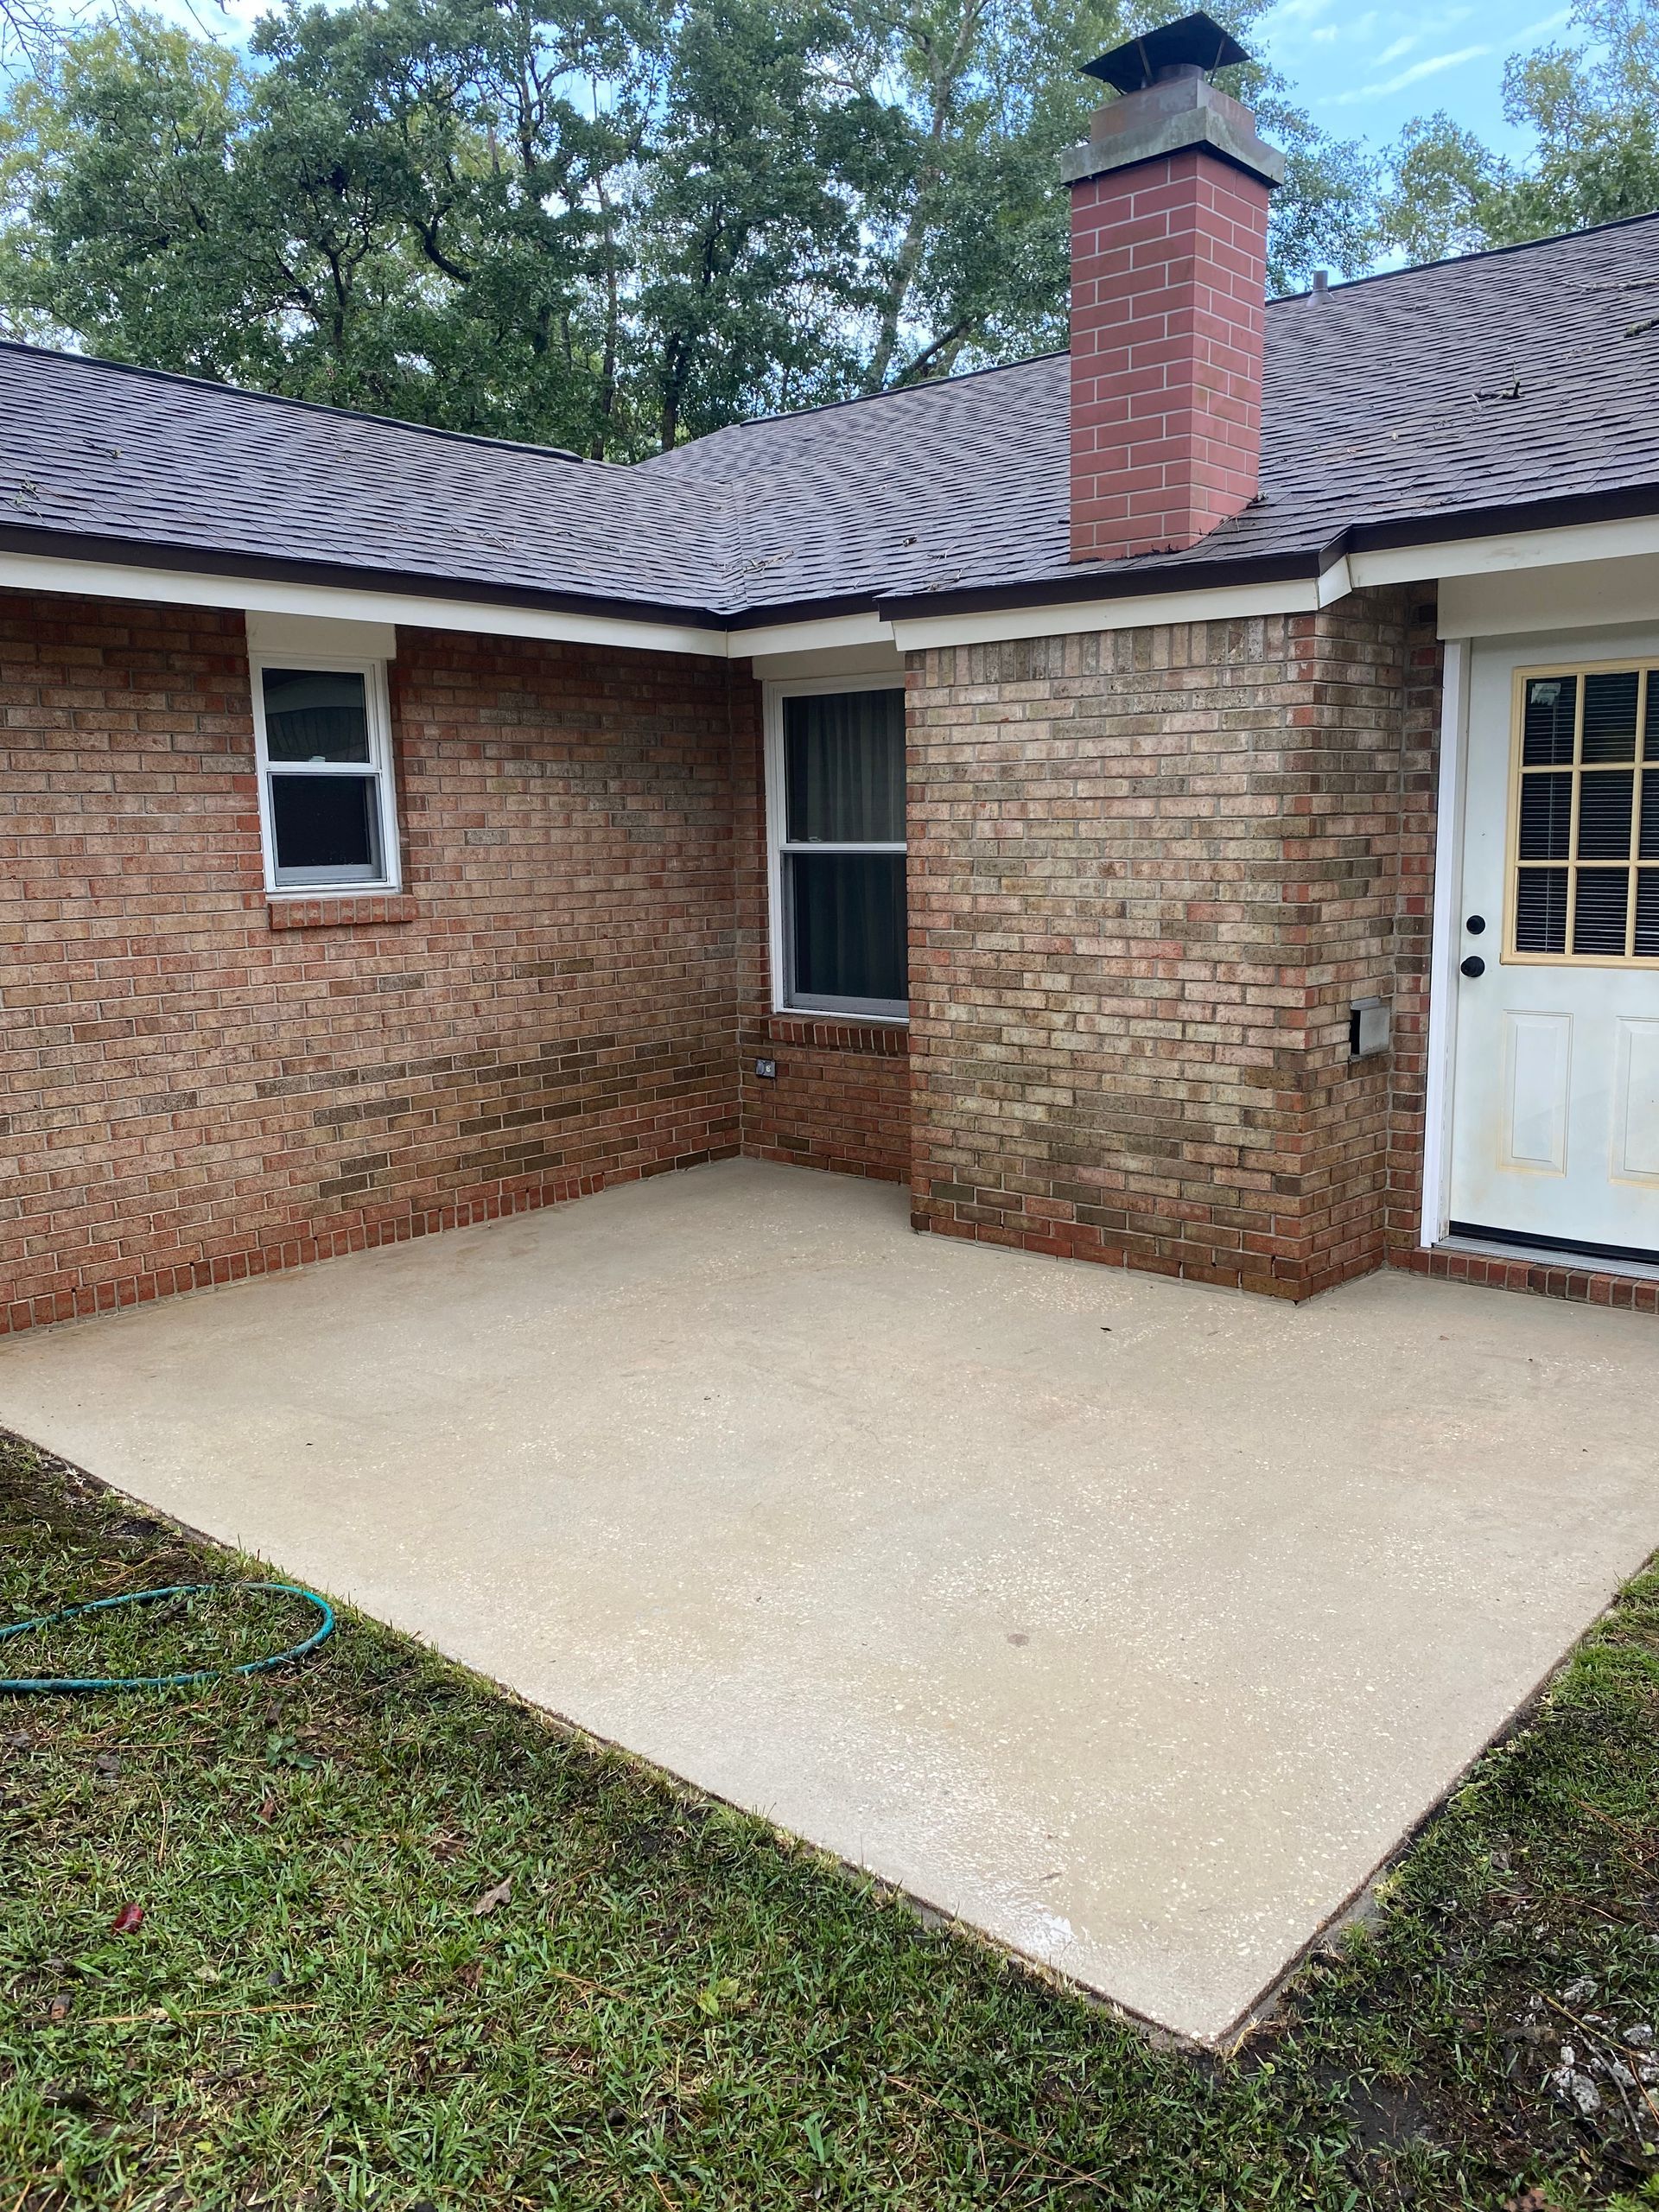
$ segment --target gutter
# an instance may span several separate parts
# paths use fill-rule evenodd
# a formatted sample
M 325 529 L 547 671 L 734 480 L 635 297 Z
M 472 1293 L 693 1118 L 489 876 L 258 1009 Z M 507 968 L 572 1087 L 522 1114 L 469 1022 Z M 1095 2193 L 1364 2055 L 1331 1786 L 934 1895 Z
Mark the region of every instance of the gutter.
M 707 639 L 697 650 L 745 658 L 745 637 L 850 618 L 908 628 L 949 620 L 1050 608 L 1067 610 L 1066 628 L 1087 628 L 1089 609 L 1209 594 L 1256 598 L 1278 586 L 1298 605 L 1325 606 L 1365 583 L 1409 579 L 1411 550 L 1573 531 L 1659 518 L 1659 483 L 1433 514 L 1394 517 L 1346 526 L 1322 545 L 1253 555 L 1172 557 L 1134 566 L 1082 563 L 1066 573 L 1021 582 L 922 592 L 835 594 L 730 610 L 656 599 L 556 589 L 423 572 L 372 568 L 0 524 L 0 554 L 9 569 L 31 559 L 80 568 L 116 567 L 424 602 L 522 612 L 546 621 L 663 629 Z M 1497 567 L 1541 565 L 1536 553 L 1493 561 Z M 1598 557 L 1594 551 L 1561 547 L 1557 559 Z M 1633 543 L 1602 548 L 1606 554 L 1648 550 Z M 1020 633 L 1040 635 L 1040 625 L 1027 620 Z M 1161 608 L 1146 620 L 1181 620 Z M 536 633 L 558 634 L 538 621 Z

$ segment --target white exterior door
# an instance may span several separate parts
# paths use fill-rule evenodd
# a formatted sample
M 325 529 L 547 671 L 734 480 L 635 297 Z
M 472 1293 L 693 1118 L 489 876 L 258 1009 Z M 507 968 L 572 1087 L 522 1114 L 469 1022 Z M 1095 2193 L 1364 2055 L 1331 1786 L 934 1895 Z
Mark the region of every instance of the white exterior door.
M 1659 632 L 1556 652 L 1540 639 L 1476 646 L 1471 665 L 1463 879 L 1453 983 L 1458 994 L 1449 1204 L 1452 1232 L 1582 1254 L 1659 1262 Z

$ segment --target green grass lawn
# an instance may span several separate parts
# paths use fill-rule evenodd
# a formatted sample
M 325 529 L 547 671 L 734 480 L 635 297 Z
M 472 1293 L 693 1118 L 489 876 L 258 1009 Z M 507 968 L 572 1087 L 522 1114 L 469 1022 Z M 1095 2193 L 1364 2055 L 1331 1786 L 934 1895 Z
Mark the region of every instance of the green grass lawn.
M 728 2207 L 1260 2207 L 1659 2205 L 1659 2076 L 1643 2033 L 1659 2024 L 1659 1579 L 1648 1575 L 1592 1632 L 1525 1729 L 1492 1752 L 1391 1878 L 1370 1929 L 1304 1969 L 1276 2018 L 1225 2061 L 1171 2048 L 911 1909 L 812 1852 L 566 1730 L 378 1625 L 349 1615 L 315 1660 L 290 1673 L 128 1698 L 0 1699 L 0 2212 L 109 2208 Z M 27 1446 L 0 1440 L 0 1619 L 116 1591 L 236 1573 L 238 1561 L 177 1533 Z M 59 1651 L 62 1663 L 175 1664 L 308 1623 L 290 1600 L 270 1611 L 111 1620 Z

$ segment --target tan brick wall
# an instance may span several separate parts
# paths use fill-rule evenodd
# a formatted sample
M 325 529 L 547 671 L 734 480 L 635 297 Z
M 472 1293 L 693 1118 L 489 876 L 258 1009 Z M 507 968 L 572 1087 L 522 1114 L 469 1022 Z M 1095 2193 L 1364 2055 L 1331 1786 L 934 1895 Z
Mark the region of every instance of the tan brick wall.
M 1402 907 L 1422 897 L 1421 817 L 1430 762 L 1423 735 L 1433 687 L 1432 614 L 1400 593 L 1365 593 L 1320 613 L 1034 639 L 918 655 L 912 673 L 912 1185 L 918 1226 L 1298 1296 L 1378 1264 L 1409 1179 L 1413 1084 L 1421 1082 L 1421 1045 L 1410 1027 L 1401 1095 L 1390 1060 L 1348 1058 L 1348 1004 L 1357 995 L 1396 998 L 1402 957 L 1414 990 L 1422 927 L 1401 928 Z
M 724 662 L 404 632 L 391 684 L 407 897 L 304 902 L 271 922 L 262 884 L 245 635 L 239 614 L 6 594 L 0 602 L 7 800 L 0 893 L 0 1321 L 16 1327 L 518 1208 L 737 1148 L 736 969 L 729 683 Z

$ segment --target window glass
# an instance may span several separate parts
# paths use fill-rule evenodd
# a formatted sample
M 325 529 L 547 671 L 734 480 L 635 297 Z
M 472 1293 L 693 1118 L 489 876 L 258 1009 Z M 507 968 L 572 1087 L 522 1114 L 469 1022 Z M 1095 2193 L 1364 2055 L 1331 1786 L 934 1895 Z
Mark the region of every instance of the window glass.
M 267 668 L 262 672 L 268 759 L 273 763 L 366 763 L 372 759 L 365 677 L 359 673 L 335 673 Z
M 895 689 L 788 699 L 784 702 L 787 840 L 791 842 L 900 843 L 905 838 L 904 693 Z
M 1566 676 L 1531 680 L 1527 685 L 1523 730 L 1522 759 L 1525 766 L 1561 765 L 1573 760 L 1577 698 L 1577 677 Z
M 1513 842 L 1513 956 L 1598 962 L 1659 958 L 1659 869 L 1639 868 L 1641 861 L 1659 861 L 1659 665 L 1586 669 L 1527 678 L 1521 705 L 1517 795 Z
M 377 880 L 382 874 L 378 849 L 376 779 L 366 776 L 313 776 L 276 773 L 270 778 L 271 813 L 278 880 Z
M 801 998 L 830 1005 L 840 1001 L 900 1007 L 907 996 L 907 945 L 904 858 L 897 855 L 796 854 L 790 855 L 791 929 L 795 990 Z

